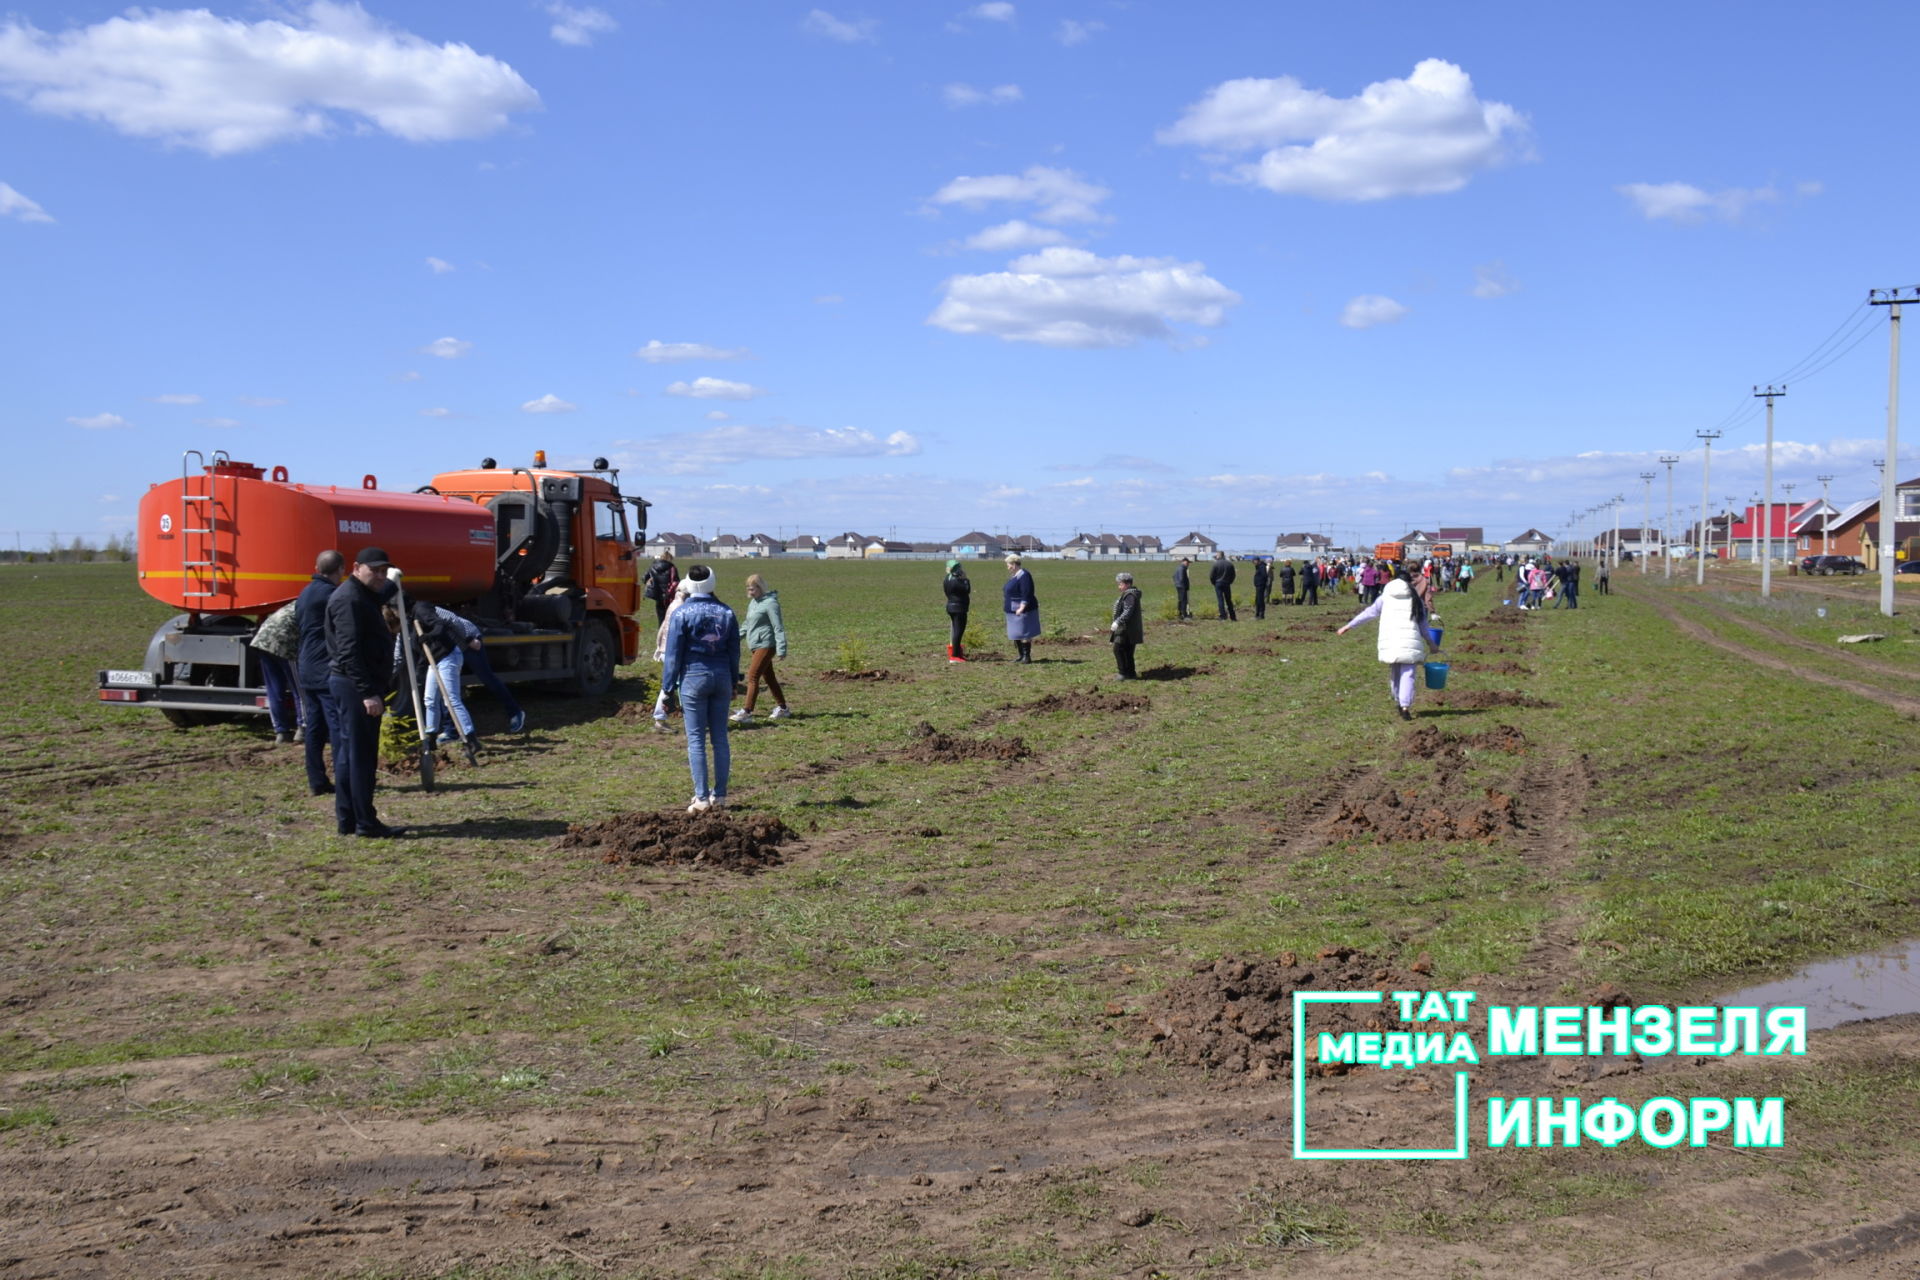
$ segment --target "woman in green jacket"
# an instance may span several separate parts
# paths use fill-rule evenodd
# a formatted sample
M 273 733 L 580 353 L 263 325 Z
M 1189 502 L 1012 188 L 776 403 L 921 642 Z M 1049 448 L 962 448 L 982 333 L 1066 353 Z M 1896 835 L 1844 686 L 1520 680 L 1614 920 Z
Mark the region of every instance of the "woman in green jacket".
M 743 640 L 750 653 L 744 705 L 730 717 L 738 723 L 751 720 L 760 684 L 763 679 L 775 703 L 769 719 L 785 718 L 790 714 L 784 694 L 773 668 L 773 659 L 787 656 L 787 641 L 776 591 L 769 590 L 760 574 L 754 573 L 746 578 L 746 589 L 750 600 L 743 623 Z

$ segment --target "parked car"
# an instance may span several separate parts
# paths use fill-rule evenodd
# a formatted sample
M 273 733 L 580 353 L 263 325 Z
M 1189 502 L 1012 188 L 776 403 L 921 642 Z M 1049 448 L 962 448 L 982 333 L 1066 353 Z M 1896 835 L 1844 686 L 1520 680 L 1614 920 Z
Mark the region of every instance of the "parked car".
M 1856 575 L 1865 571 L 1865 565 L 1855 557 L 1842 555 L 1806 556 L 1801 563 L 1801 572 L 1810 575 L 1831 576 L 1835 574 Z
M 1920 559 L 1901 562 L 1896 569 L 1896 573 L 1903 574 L 1920 574 Z

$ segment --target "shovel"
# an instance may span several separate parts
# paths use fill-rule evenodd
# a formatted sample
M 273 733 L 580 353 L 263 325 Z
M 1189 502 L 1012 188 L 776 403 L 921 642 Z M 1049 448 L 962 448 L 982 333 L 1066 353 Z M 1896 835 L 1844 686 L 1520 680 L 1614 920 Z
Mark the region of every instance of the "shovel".
M 408 615 L 401 570 L 391 565 L 386 572 L 396 588 L 395 607 L 403 621 L 400 634 L 416 724 L 421 740 L 419 759 L 423 790 L 431 792 L 434 785 L 434 755 L 432 745 L 427 739 L 427 729 L 416 670 L 413 632 L 405 625 Z
M 460 742 L 469 764 L 478 766 L 476 743 L 466 735 L 460 727 L 458 717 L 452 710 L 453 696 L 437 664 L 429 661 L 427 666 L 442 694 L 443 703 L 447 706 L 447 718 Z M 422 649 L 427 651 L 424 630 L 417 620 L 412 620 L 414 629 L 421 642 Z

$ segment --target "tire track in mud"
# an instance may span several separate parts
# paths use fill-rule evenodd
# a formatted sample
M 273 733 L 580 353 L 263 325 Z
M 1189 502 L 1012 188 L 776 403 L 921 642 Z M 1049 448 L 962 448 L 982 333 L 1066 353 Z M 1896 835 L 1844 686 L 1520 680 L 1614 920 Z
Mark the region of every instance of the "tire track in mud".
M 1862 672 L 1888 676 L 1907 681 L 1920 681 L 1920 670 L 1872 658 L 1852 650 L 1821 644 L 1753 619 L 1746 618 L 1731 610 L 1704 600 L 1697 599 L 1690 602 L 1717 618 L 1781 644 L 1816 654 L 1839 664 L 1853 667 Z
M 56 760 L 16 766 L 0 765 L 0 795 L 24 797 L 60 788 L 90 786 L 100 782 L 150 781 L 185 770 L 207 765 L 243 766 L 274 752 L 273 743 L 242 745 L 230 744 L 178 753 L 157 750 L 152 754 L 135 751 L 103 759 L 87 760 Z
M 1759 667 L 1803 681 L 1841 690 L 1894 709 L 1907 716 L 1920 717 L 1920 698 L 1897 693 L 1887 688 L 1813 670 L 1718 635 L 1699 621 L 1686 616 L 1678 607 L 1649 595 L 1641 595 L 1634 596 L 1688 637 Z

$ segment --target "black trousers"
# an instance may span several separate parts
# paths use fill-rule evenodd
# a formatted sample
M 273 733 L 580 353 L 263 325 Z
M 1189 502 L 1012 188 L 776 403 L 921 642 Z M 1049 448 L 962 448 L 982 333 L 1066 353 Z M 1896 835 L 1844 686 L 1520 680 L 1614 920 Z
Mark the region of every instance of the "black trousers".
M 299 690 L 304 726 L 304 753 L 307 778 L 311 792 L 322 793 L 330 783 L 324 751 L 332 737 L 332 729 L 338 715 L 331 706 L 331 692 L 302 686 Z
M 1178 614 L 1179 619 L 1190 619 L 1192 615 L 1189 606 L 1189 588 L 1183 586 L 1176 589 Z
M 329 694 L 335 718 L 330 727 L 335 755 L 335 805 L 338 828 L 343 835 L 356 830 L 372 830 L 382 826 L 374 805 L 381 715 L 368 715 L 362 704 L 364 699 L 354 685 L 343 677 L 333 676 L 329 682 Z
M 1235 609 L 1230 586 L 1215 586 L 1218 617 L 1224 620 L 1237 620 Z
M 1135 656 L 1136 644 L 1115 641 L 1112 646 L 1118 672 L 1121 677 L 1127 679 L 1137 679 L 1137 671 L 1135 665 Z
M 1318 586 L 1317 581 L 1307 583 L 1303 590 L 1303 601 L 1307 604 L 1318 605 Z
M 955 648 L 961 647 L 969 615 L 965 612 L 949 614 L 950 628 L 950 645 Z
M 1270 586 L 1256 581 L 1255 588 L 1255 619 L 1265 619 L 1266 611 L 1270 590 Z

